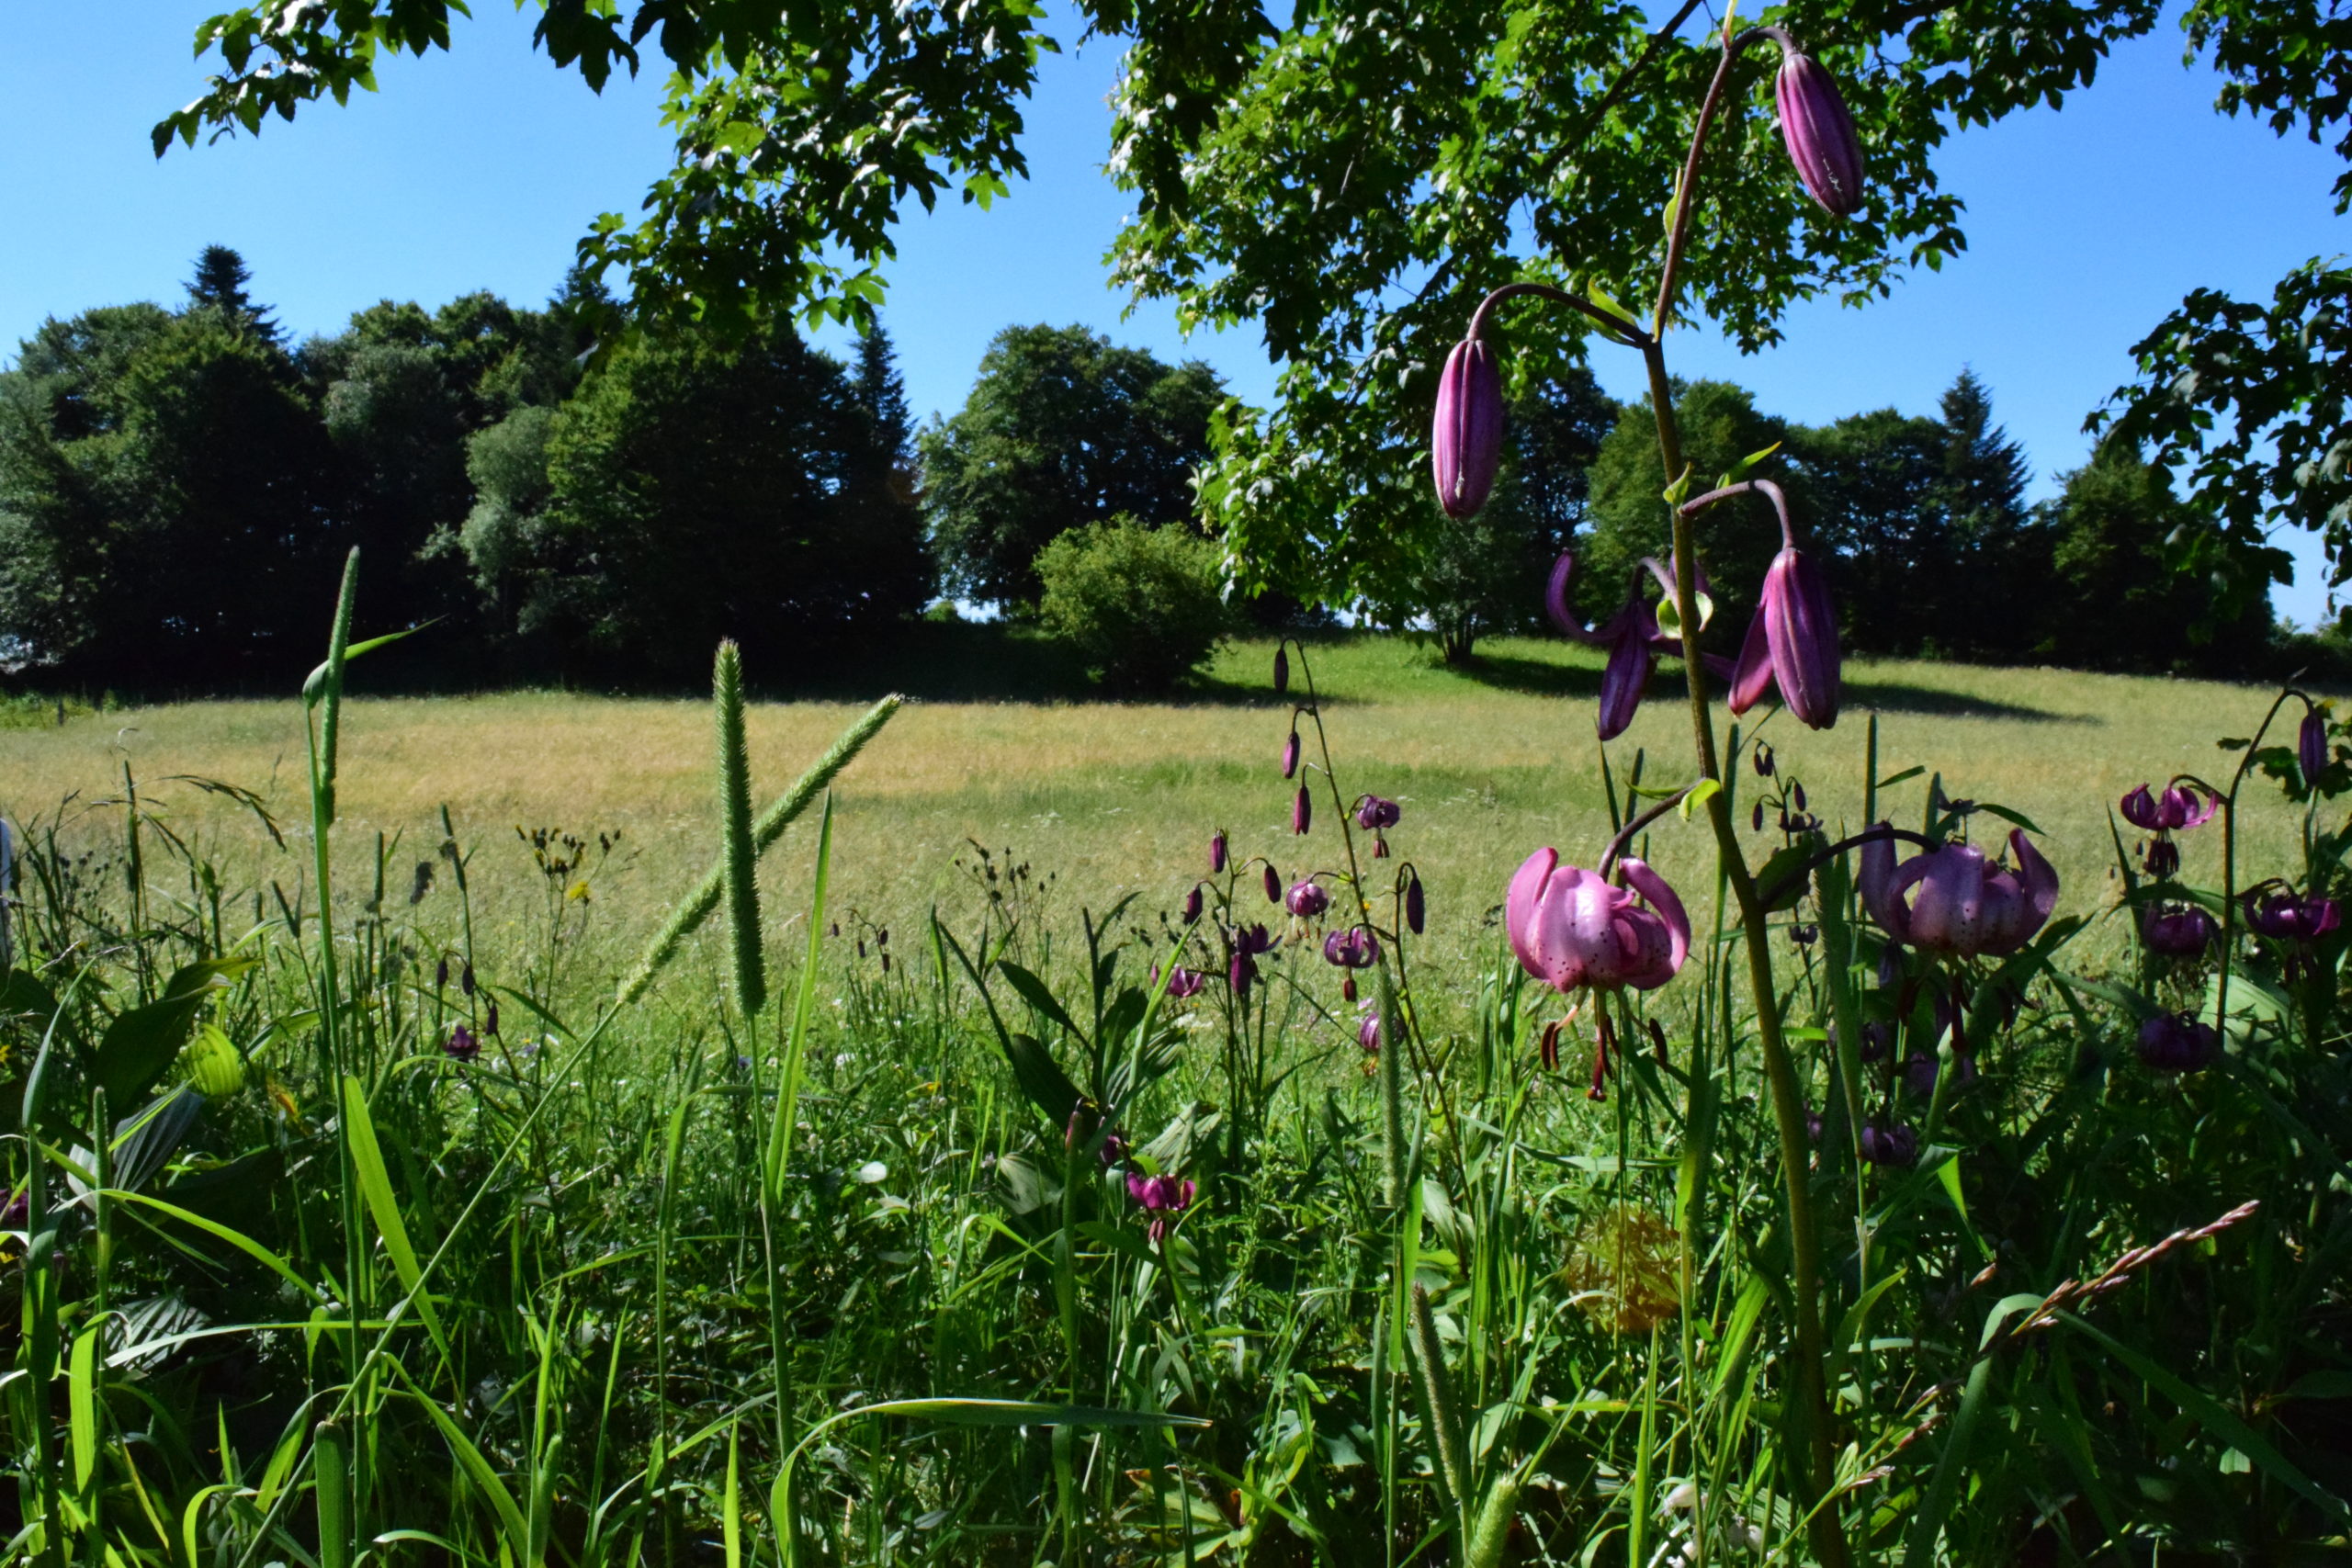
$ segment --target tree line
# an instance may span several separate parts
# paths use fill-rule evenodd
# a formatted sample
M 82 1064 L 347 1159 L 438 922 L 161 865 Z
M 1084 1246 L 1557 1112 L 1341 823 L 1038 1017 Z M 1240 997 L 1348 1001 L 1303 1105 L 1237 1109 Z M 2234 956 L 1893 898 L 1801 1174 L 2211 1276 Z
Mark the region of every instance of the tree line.
M 729 341 L 660 325 L 599 348 L 611 301 L 581 273 L 538 310 L 473 293 L 436 308 L 383 300 L 333 334 L 289 344 L 233 250 L 202 254 L 179 307 L 111 306 L 41 325 L 0 379 L 0 661 L 29 682 L 169 692 L 278 688 L 307 667 L 344 553 L 364 549 L 371 626 L 436 624 L 406 661 L 418 678 L 466 684 L 543 681 L 658 689 L 698 681 L 714 641 L 733 636 L 774 671 L 851 661 L 944 597 L 1043 622 L 1112 679 L 1162 684 L 1236 625 L 1329 623 L 1333 610 L 1275 589 L 1238 605 L 1219 594 L 1220 543 L 1207 537 L 1193 484 L 1217 421 L 1239 415 L 1205 364 L 1170 364 L 1079 327 L 1012 326 L 994 339 L 963 409 L 915 429 L 888 334 L 876 329 L 838 359 L 773 321 Z M 2112 441 L 2041 504 L 2026 503 L 2027 462 L 1994 420 L 1988 389 L 1963 370 L 1930 417 L 1874 410 L 1813 428 L 1770 415 L 1739 386 L 1702 380 L 1679 391 L 1694 473 L 1709 476 L 1764 449 L 1832 573 L 1858 652 L 2156 671 L 2249 671 L 2276 652 L 2267 602 L 2220 608 L 2211 584 L 2166 567 L 2166 538 L 2197 520 L 2160 473 Z M 1619 406 L 1577 366 L 1533 378 L 1517 400 L 1507 471 L 1493 505 L 1392 571 L 1379 596 L 1340 606 L 1374 624 L 1427 628 L 1450 660 L 1473 660 L 1479 638 L 1535 628 L 1543 576 L 1561 549 L 1577 551 L 1579 607 L 1599 619 L 1627 592 L 1641 557 L 1664 553 L 1659 472 L 1645 405 Z M 1778 539 L 1760 509 L 1748 525 L 1711 530 L 1717 609 L 1737 626 Z

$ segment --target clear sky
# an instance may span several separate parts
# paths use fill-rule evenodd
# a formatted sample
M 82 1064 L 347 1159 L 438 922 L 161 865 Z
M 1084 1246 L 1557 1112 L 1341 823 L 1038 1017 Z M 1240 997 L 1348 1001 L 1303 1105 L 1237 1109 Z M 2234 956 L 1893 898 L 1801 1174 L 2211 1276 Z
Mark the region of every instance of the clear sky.
M 353 310 L 389 296 L 435 303 L 474 288 L 536 303 L 553 291 L 587 222 L 602 210 L 629 213 L 669 156 L 655 79 L 612 81 L 601 97 L 529 50 L 531 18 L 495 0 L 479 0 L 449 54 L 385 62 L 379 94 L 310 108 L 293 124 L 153 159 L 147 130 L 201 85 L 188 40 L 218 0 L 12 0 L 10 49 L 0 56 L 0 187 L 16 237 L 0 254 L 0 349 L 51 315 L 142 299 L 173 301 L 198 248 L 226 243 L 245 254 L 262 298 L 296 333 L 335 331 Z M 1964 363 L 1992 388 L 1997 415 L 2028 449 L 2041 494 L 2086 454 L 2082 416 L 2130 373 L 2129 346 L 2192 287 L 2256 294 L 2308 256 L 2352 250 L 2352 222 L 2333 214 L 2326 192 L 2338 164 L 2325 151 L 2211 112 L 2212 74 L 2182 69 L 2180 36 L 2169 27 L 2119 53 L 2062 113 L 2041 109 L 1954 139 L 1939 164 L 1946 186 L 1968 200 L 1969 253 L 1863 311 L 1826 304 L 1795 313 L 1784 346 L 1748 360 L 1696 333 L 1672 347 L 1678 372 L 1740 379 L 1768 410 L 1808 423 L 1881 405 L 1925 413 Z M 1265 401 L 1273 378 L 1253 332 L 1182 339 L 1163 307 L 1125 316 L 1100 259 L 1130 204 L 1102 176 L 1115 49 L 1101 42 L 1049 60 L 1028 121 L 1032 179 L 989 212 L 950 205 L 906 222 L 886 314 L 919 416 L 958 407 L 990 335 L 1009 322 L 1078 321 L 1170 356 L 1204 357 L 1244 396 Z M 1601 348 L 1596 368 L 1613 393 L 1637 396 L 1637 366 Z M 2310 571 L 2278 607 L 2307 621 L 2322 608 L 2317 574 Z

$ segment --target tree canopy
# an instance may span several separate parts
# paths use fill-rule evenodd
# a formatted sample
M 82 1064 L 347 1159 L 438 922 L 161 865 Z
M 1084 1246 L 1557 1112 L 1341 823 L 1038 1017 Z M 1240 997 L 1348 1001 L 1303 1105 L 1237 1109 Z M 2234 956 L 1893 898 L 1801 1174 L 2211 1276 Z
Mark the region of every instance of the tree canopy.
M 1120 346 L 1082 327 L 1008 327 L 991 342 L 964 409 L 920 435 L 925 505 L 934 547 L 951 588 L 970 600 L 1034 604 L 1040 591 L 1034 562 L 1051 539 L 1071 528 L 1123 517 L 1148 526 L 1192 517 L 1193 470 L 1207 456 L 1208 424 L 1224 394 L 1219 378 L 1198 360 L 1170 367 L 1147 351 Z

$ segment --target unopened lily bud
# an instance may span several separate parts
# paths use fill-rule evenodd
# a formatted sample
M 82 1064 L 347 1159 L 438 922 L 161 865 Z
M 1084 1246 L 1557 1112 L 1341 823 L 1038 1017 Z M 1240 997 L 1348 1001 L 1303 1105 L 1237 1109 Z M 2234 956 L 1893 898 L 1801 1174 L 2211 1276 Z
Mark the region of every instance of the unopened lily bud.
M 1272 865 L 1267 864 L 1264 873 L 1264 886 L 1267 897 L 1270 902 L 1281 902 L 1283 896 L 1283 886 L 1279 874 Z
M 1380 1018 L 1376 1013 L 1367 1014 L 1359 1023 L 1358 1039 L 1361 1046 L 1366 1053 L 1377 1053 L 1382 1043 Z
M 1422 934 L 1425 929 L 1426 905 L 1422 884 L 1418 875 L 1413 875 L 1408 885 L 1404 903 L 1405 918 L 1408 929 L 1417 936 Z
M 1187 925 L 1196 922 L 1202 915 L 1204 905 L 1203 892 L 1199 886 L 1195 885 L 1187 894 L 1182 906 L 1182 919 Z
M 1286 647 L 1278 647 L 1274 656 L 1272 681 L 1274 694 L 1279 696 L 1286 693 L 1289 682 L 1289 664 Z
M 1476 514 L 1487 500 L 1498 471 L 1505 419 L 1503 389 L 1496 360 L 1485 342 L 1475 338 L 1463 341 L 1450 352 L 1441 375 L 1432 436 L 1432 468 L 1441 506 L 1449 517 L 1463 521 Z
M 1227 834 L 1220 829 L 1211 838 L 1209 856 L 1212 874 L 1222 874 L 1228 862 L 1228 847 Z
M 1852 118 L 1833 79 L 1815 61 L 1784 41 L 1782 60 L 1776 82 L 1776 100 L 1786 148 L 1810 197 L 1834 216 L 1849 216 L 1861 206 L 1863 191 L 1862 154 Z
M 1282 776 L 1288 780 L 1295 775 L 1301 758 L 1301 737 L 1295 728 L 1289 734 L 1281 752 Z
M 498 1005 L 493 1001 L 487 1006 L 484 1023 L 484 1033 L 495 1036 L 500 1032 Z
M 2329 755 L 2326 718 L 2320 709 L 2313 707 L 2308 710 L 2302 721 L 2299 736 L 2299 760 L 2305 787 L 2309 789 L 2317 787 L 2317 781 L 2327 766 Z
M 1303 784 L 1295 793 L 1292 813 L 1292 831 L 1297 835 L 1305 835 L 1311 829 L 1312 804 L 1308 789 Z
M 1351 1004 L 1358 1000 L 1358 988 L 1353 975 L 1350 974 L 1343 977 L 1341 991 L 1342 998 L 1345 1002 Z

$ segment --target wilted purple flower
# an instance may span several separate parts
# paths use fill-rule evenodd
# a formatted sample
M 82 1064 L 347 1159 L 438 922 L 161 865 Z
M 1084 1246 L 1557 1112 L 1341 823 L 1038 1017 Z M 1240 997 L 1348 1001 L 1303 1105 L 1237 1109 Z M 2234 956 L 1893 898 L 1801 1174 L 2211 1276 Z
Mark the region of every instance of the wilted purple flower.
M 1476 514 L 1487 500 L 1498 471 L 1506 416 L 1502 384 L 1496 359 L 1483 339 L 1474 335 L 1453 346 L 1441 372 L 1432 432 L 1432 470 L 1441 506 L 1449 517 L 1464 521 Z
M 2165 957 L 2192 958 L 2202 954 L 2219 933 L 2216 920 L 2203 909 L 2194 905 L 2164 904 L 2148 906 L 2140 919 L 2143 940 L 2149 951 Z
M 1374 1011 L 1364 1015 L 1360 1021 L 1357 1035 L 1360 1045 L 1366 1053 L 1377 1053 L 1382 1043 L 1382 1032 L 1379 1015 Z
M 1369 830 L 1377 830 L 1396 826 L 1401 818 L 1401 808 L 1397 802 L 1367 794 L 1358 801 L 1354 816 L 1360 827 Z
M 2310 706 L 2302 719 L 2299 734 L 2298 755 L 2302 779 L 2307 789 L 2316 788 L 2318 779 L 2327 767 L 2330 754 L 2326 716 L 2318 706 Z
M 1182 913 L 1184 923 L 1188 925 L 1194 923 L 1200 919 L 1204 908 L 1204 894 L 1200 886 L 1196 883 L 1188 892 L 1182 903 Z
M 1301 758 L 1302 741 L 1298 731 L 1294 728 L 1289 733 L 1281 753 L 1281 769 L 1283 778 L 1289 779 L 1295 775 Z
M 2210 1065 L 2219 1051 L 2218 1031 L 2187 1012 L 2175 1014 L 2162 1013 L 2148 1018 L 2139 1028 L 2135 1047 L 2140 1059 L 2149 1069 L 2163 1073 L 2182 1073 L 2200 1070 Z
M 2250 889 L 2243 896 L 2243 905 L 2249 925 L 2262 936 L 2277 942 L 2309 942 L 2335 930 L 2340 923 L 2339 904 L 2332 898 L 2301 896 L 2275 880 Z
M 1273 660 L 1272 677 L 1273 693 L 1278 696 L 1286 694 L 1289 682 L 1289 662 L 1286 645 L 1278 645 Z
M 2119 807 L 2125 819 L 2143 830 L 2165 831 L 2193 829 L 2211 820 L 2219 806 L 2219 795 L 2193 783 L 2174 782 L 2158 795 L 2144 783 L 2122 798 Z
M 1237 928 L 1233 934 L 1234 944 L 1238 952 L 1251 954 L 1264 953 L 1272 951 L 1276 944 L 1265 923 L 1260 922 L 1245 928 Z
M 1329 907 L 1329 895 L 1321 886 L 1310 878 L 1295 883 L 1288 891 L 1284 902 L 1289 912 L 1303 919 L 1311 919 L 1323 913 Z
M 1787 711 L 1811 728 L 1834 728 L 1841 692 L 1841 660 L 1835 607 L 1820 566 L 1796 547 L 1785 499 L 1776 484 L 1758 479 L 1755 487 L 1773 502 L 1781 524 L 1784 546 L 1768 569 L 1758 607 L 1748 629 L 1731 680 L 1728 705 L 1734 714 L 1743 714 L 1776 684 Z
M 1191 1179 L 1164 1175 L 1148 1177 L 1130 1170 L 1125 1181 L 1131 1198 L 1152 1215 L 1148 1234 L 1155 1243 L 1162 1239 L 1172 1216 L 1180 1213 L 1191 1205 L 1195 1194 L 1195 1185 Z
M 1361 925 L 1328 933 L 1324 946 L 1324 957 L 1334 965 L 1351 969 L 1367 967 L 1378 962 L 1381 952 L 1376 937 L 1368 928 Z
M 1865 847 L 1859 883 L 1865 903 L 1879 925 L 1896 940 L 1928 952 L 1964 957 L 2014 953 L 2041 928 L 2053 910 L 2058 890 L 2058 874 L 2019 829 L 2012 829 L 2007 839 L 2018 868 L 2014 872 L 1989 861 L 1975 846 L 1952 841 L 1896 865 L 1891 839 L 1878 839 Z M 1907 904 L 1904 896 L 1916 886 L 1917 893 Z
M 1227 837 L 1224 830 L 1218 829 L 1213 834 L 1210 843 L 1209 859 L 1212 874 L 1223 874 L 1228 863 L 1228 847 Z
M 1292 831 L 1296 835 L 1304 835 L 1311 829 L 1312 804 L 1308 788 L 1303 784 L 1295 792 L 1292 810 Z
M 1645 991 L 1662 985 L 1681 968 L 1690 944 L 1689 919 L 1672 889 L 1642 861 L 1627 857 L 1617 863 L 1621 886 L 1580 868 L 1561 863 L 1556 851 L 1546 847 L 1532 854 L 1514 875 L 1506 897 L 1506 927 L 1514 953 L 1530 974 L 1563 993 L 1584 985 L 1605 990 L 1627 985 Z
M 444 1047 L 446 1055 L 459 1062 L 470 1062 L 478 1057 L 481 1048 L 480 1041 L 464 1023 L 456 1026 Z
M 1864 194 L 1862 157 L 1854 124 L 1833 79 L 1817 62 L 1796 48 L 1792 39 L 1777 28 L 1769 29 L 1783 50 L 1776 83 L 1776 100 L 1785 144 L 1809 196 L 1832 215 L 1845 217 L 1859 209 Z
M 1426 910 L 1425 896 L 1420 879 L 1415 874 L 1410 877 L 1406 889 L 1404 902 L 1404 915 L 1408 929 L 1417 936 L 1422 934 L 1425 929 Z
M 1283 887 L 1281 878 L 1275 868 L 1270 863 L 1264 867 L 1263 880 L 1266 897 L 1270 902 L 1280 902 L 1283 897 Z
M 1862 1158 L 1869 1163 L 1883 1167 L 1906 1168 L 1916 1163 L 1918 1151 L 1918 1135 L 1911 1126 L 1898 1122 L 1883 1128 L 1874 1122 L 1866 1122 L 1860 1134 L 1859 1142 Z

